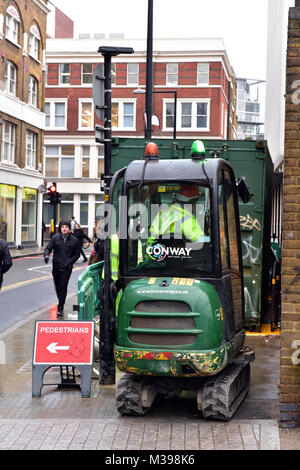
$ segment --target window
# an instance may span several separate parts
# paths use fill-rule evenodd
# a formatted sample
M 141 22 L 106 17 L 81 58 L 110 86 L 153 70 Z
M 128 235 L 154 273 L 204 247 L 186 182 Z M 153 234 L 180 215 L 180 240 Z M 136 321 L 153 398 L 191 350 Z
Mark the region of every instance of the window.
M 28 104 L 32 105 L 36 107 L 37 107 L 37 101 L 38 87 L 38 83 L 35 77 L 31 76 L 29 77 L 28 92 Z
M 59 84 L 62 85 L 69 84 L 70 82 L 70 64 L 59 64 Z
M 209 122 L 210 100 L 208 99 L 206 100 L 196 101 L 188 101 L 182 100 L 177 102 L 177 129 L 182 131 L 187 130 L 195 131 L 200 130 L 205 131 L 209 131 Z M 164 130 L 174 129 L 174 102 L 164 100 Z
M 34 25 L 32 25 L 30 29 L 29 40 L 29 55 L 35 59 L 35 60 L 39 60 L 40 44 L 40 34 L 38 28 Z
M 19 32 L 19 28 L 20 18 L 18 13 L 16 9 L 11 5 L 7 8 L 6 13 L 6 38 L 17 44 L 18 44 Z
M 111 84 L 114 85 L 116 84 L 116 64 L 111 64 Z
M 86 129 L 90 130 L 93 129 L 93 118 L 94 114 L 93 105 L 92 101 L 83 101 L 79 100 L 79 129 Z
M 191 128 L 192 126 L 192 103 L 182 103 L 181 106 L 181 127 L 184 128 Z
M 69 218 L 73 216 L 74 212 L 73 206 L 74 204 L 74 195 L 72 194 L 64 193 L 66 194 L 62 194 L 62 196 L 60 208 L 60 215 L 63 220 L 69 220 Z
M 92 84 L 93 80 L 93 64 L 82 64 L 82 70 L 81 83 L 84 84 Z
M 81 177 L 84 178 L 89 178 L 90 174 L 89 170 L 90 158 L 90 146 L 89 146 L 85 145 L 87 146 L 82 146 L 82 150 L 81 169 L 82 169 L 81 173 Z
M 80 225 L 87 226 L 88 224 L 88 194 L 81 194 L 80 199 Z
M 112 102 L 112 127 L 120 129 L 130 129 L 134 130 L 135 126 L 135 102 L 125 102 L 122 101 L 118 102 Z
M 180 101 L 178 104 L 178 121 L 177 125 L 178 129 L 183 130 L 198 130 L 209 131 L 209 111 L 210 107 L 209 104 L 209 100 L 202 100 L 200 101 Z M 171 123 L 169 119 L 168 124 Z M 167 127 L 167 121 L 166 123 L 166 129 Z
M 37 136 L 36 134 L 32 132 L 27 130 L 26 135 L 26 167 L 33 168 L 37 167 L 36 166 L 36 156 L 37 140 Z
M 0 237 L 11 243 L 15 241 L 15 226 L 16 220 L 15 216 L 16 208 L 16 187 L 11 185 L 4 184 L 0 184 L 0 205 L 1 209 L 0 228 Z
M 5 162 L 14 163 L 15 151 L 15 141 L 16 127 L 14 124 L 7 122 L 9 121 L 4 121 L 2 125 L 2 131 L 1 154 L 1 160 Z
M 49 101 L 45 103 L 45 128 L 55 128 L 66 129 L 66 101 Z
M 174 128 L 174 103 L 169 103 L 169 102 L 165 104 L 166 114 L 166 127 L 169 128 Z
M 130 85 L 138 85 L 139 83 L 139 64 L 127 64 L 127 84 Z
M 37 209 L 37 190 L 32 188 L 23 187 L 22 192 L 22 220 L 21 231 L 22 235 L 21 236 L 22 242 L 32 241 L 36 241 L 36 231 L 37 225 L 36 227 Z
M 222 272 L 230 275 L 231 292 L 233 303 L 235 328 L 238 329 L 242 327 L 242 279 L 240 274 L 241 270 L 239 255 L 237 232 L 238 217 L 237 206 L 237 202 L 234 198 L 234 193 L 233 189 L 235 182 L 228 170 L 221 170 L 219 177 L 219 187 L 218 191 L 219 197 L 219 219 L 220 241 L 220 245 L 222 268 Z
M 209 82 L 209 63 L 198 63 L 197 66 L 197 84 L 199 85 L 206 84 L 206 86 Z
M 70 178 L 74 177 L 74 158 L 75 150 L 74 146 L 70 145 L 62 146 L 45 146 L 45 177 L 55 178 L 59 177 L 64 178 Z
M 169 85 L 177 85 L 178 83 L 178 64 L 167 64 L 166 71 L 166 84 Z
M 17 73 L 17 69 L 15 65 L 11 62 L 6 60 L 5 65 L 5 82 L 4 86 L 6 91 L 14 95 L 16 95 L 16 87 Z
M 104 145 L 99 145 L 98 148 L 97 167 L 97 178 L 100 179 L 101 179 L 101 174 L 105 173 L 104 172 Z

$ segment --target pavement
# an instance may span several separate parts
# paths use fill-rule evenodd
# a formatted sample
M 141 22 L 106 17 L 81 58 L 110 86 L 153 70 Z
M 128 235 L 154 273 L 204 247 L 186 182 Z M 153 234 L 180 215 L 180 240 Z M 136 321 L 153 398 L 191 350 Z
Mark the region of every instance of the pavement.
M 0 450 L 101 450 L 108 453 L 110 459 L 123 454 L 119 451 L 126 451 L 126 456 L 134 455 L 134 451 L 149 451 L 143 454 L 149 463 L 149 455 L 157 451 L 173 452 L 180 451 L 189 455 L 200 450 L 300 450 L 300 427 L 289 429 L 281 429 L 279 425 L 279 385 L 280 335 L 247 335 L 246 344 L 253 346 L 256 352 L 256 359 L 251 366 L 251 384 L 249 394 L 230 422 L 206 421 L 196 412 L 194 399 L 188 395 L 161 401 L 143 417 L 121 417 L 115 407 L 115 397 L 116 385 L 106 386 L 99 385 L 98 374 L 99 363 L 95 362 L 90 398 L 82 398 L 80 390 L 73 388 L 57 388 L 60 381 L 60 369 L 52 366 L 45 374 L 40 398 L 32 398 L 32 357 L 35 320 L 54 320 L 56 307 L 53 305 L 30 314 L 25 318 L 6 330 L 0 333 Z M 77 293 L 72 293 L 67 299 L 65 310 L 65 321 L 73 312 L 73 304 L 77 304 Z M 16 250 L 27 256 L 40 254 L 41 250 L 30 251 Z M 117 371 L 116 378 L 117 383 L 122 374 Z M 80 376 L 76 374 L 76 380 L 80 385 Z M 111 460 L 103 463 L 114 463 Z

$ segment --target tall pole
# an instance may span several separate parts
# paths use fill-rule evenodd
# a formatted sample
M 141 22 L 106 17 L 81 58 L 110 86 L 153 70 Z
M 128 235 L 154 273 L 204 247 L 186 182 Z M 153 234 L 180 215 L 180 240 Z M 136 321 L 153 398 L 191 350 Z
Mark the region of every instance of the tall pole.
M 145 138 L 151 139 L 152 131 L 152 66 L 153 44 L 153 0 L 148 0 L 148 14 L 147 37 L 147 54 L 146 77 L 146 118 L 147 120 L 145 130 Z

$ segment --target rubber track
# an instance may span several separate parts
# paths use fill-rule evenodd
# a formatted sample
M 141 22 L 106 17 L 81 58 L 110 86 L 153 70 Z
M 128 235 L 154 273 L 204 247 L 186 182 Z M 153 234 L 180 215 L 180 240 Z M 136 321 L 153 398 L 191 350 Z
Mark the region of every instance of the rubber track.
M 250 383 L 250 364 L 246 361 L 233 361 L 218 375 L 206 381 L 202 391 L 202 416 L 209 419 L 218 419 L 227 421 L 231 419 L 233 415 L 242 402 L 248 392 Z M 232 401 L 231 397 L 232 393 L 236 395 Z M 239 380 L 241 380 L 242 384 L 239 384 Z
M 142 407 L 141 402 L 142 387 L 145 381 L 145 377 L 128 374 L 122 376 L 118 384 L 116 396 L 116 405 L 118 412 L 122 415 L 130 415 L 139 416 L 144 414 L 148 411 L 149 407 Z

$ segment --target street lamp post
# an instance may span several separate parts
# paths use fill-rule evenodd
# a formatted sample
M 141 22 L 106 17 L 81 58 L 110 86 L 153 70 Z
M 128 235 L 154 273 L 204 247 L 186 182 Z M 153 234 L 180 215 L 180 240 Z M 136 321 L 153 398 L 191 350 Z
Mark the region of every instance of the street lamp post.
M 174 140 L 176 139 L 176 135 L 177 117 L 177 91 L 175 90 L 154 90 L 153 89 L 152 94 L 156 93 L 161 94 L 167 94 L 169 93 L 174 94 L 174 115 L 173 132 L 173 136 Z M 145 127 L 147 127 L 147 134 L 151 136 L 152 132 L 151 126 L 152 124 L 152 112 L 149 118 L 147 113 L 147 122 Z M 133 91 L 133 94 L 144 94 L 146 93 L 144 89 L 138 89 Z M 150 121 L 150 135 L 149 132 L 149 119 Z
M 144 133 L 145 138 L 151 139 L 152 114 L 152 71 L 153 63 L 152 65 L 153 45 L 153 0 L 148 0 L 148 12 L 147 35 L 147 53 L 146 76 L 146 95 L 145 99 L 146 103 L 146 114 L 147 120 Z

